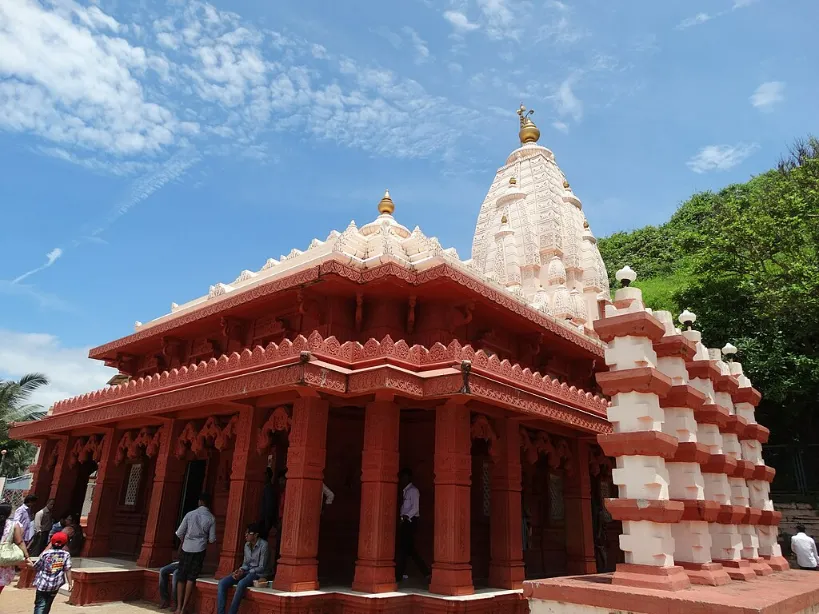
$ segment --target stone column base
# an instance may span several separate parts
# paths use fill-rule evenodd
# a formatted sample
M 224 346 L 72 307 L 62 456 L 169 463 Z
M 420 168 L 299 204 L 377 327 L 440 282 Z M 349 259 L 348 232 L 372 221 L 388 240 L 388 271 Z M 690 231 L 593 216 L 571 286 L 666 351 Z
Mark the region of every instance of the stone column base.
M 453 596 L 469 595 L 474 594 L 474 588 L 472 582 L 472 573 L 471 564 L 458 564 L 434 563 L 432 566 L 432 576 L 429 588 L 429 592 L 437 594 Z
M 775 571 L 787 571 L 790 567 L 788 561 L 782 556 L 766 556 L 764 555 L 760 557 Z
M 746 559 L 751 564 L 751 568 L 757 576 L 765 576 L 773 574 L 773 570 L 769 564 L 765 560 L 760 557 Z
M 354 579 L 352 585 L 353 590 L 366 593 L 375 593 L 392 592 L 396 590 L 397 585 L 395 581 L 395 568 L 394 563 L 390 562 L 382 563 L 370 561 L 359 561 L 356 562 Z
M 318 563 L 317 559 L 287 558 L 281 557 L 278 564 L 275 577 L 273 583 L 273 588 L 281 591 L 294 592 L 316 590 L 319 588 L 319 584 L 317 574 Z
M 691 583 L 685 569 L 679 566 L 665 567 L 657 567 L 648 565 L 626 564 L 618 564 L 611 582 L 616 585 L 653 589 L 673 591 L 690 588 Z
M 712 562 L 708 563 L 694 563 L 675 561 L 676 564 L 684 568 L 692 585 L 695 584 L 713 586 L 719 586 L 727 584 L 731 582 L 731 578 L 728 573 L 721 564 Z
M 750 565 L 749 561 L 740 559 L 741 560 L 715 560 L 714 562 L 722 564 L 725 569 L 732 580 L 745 581 L 750 581 L 756 579 L 756 574 Z
M 522 588 L 525 577 L 525 571 L 523 563 L 509 563 L 507 564 L 490 564 L 489 575 L 489 586 L 496 588 L 513 589 L 518 589 Z

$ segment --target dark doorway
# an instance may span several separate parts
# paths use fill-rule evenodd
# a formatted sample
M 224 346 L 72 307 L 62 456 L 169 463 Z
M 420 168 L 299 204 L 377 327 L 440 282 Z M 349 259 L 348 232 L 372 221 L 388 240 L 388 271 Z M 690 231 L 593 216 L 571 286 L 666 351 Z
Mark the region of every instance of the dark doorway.
M 182 518 L 189 512 L 197 508 L 198 500 L 203 488 L 206 472 L 207 460 L 194 460 L 188 462 L 184 479 L 180 511 L 177 526 L 181 523 Z

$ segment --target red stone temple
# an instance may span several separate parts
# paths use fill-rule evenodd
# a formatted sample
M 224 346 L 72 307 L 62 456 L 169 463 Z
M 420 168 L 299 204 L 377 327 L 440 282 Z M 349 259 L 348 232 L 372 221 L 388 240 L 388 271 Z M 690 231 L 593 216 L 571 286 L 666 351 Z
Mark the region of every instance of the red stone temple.
M 607 275 L 581 206 L 525 109 L 520 108 L 520 145 L 499 169 L 479 213 L 471 261 L 397 221 L 389 192 L 378 205 L 378 219 L 361 227 L 354 225 L 239 275 L 235 282 L 212 285 L 206 296 L 172 308 L 169 314 L 136 327 L 135 333 L 91 350 L 90 357 L 117 368 L 125 382 L 55 404 L 43 420 L 15 425 L 11 436 L 39 444 L 32 491 L 42 499 L 55 497 L 57 510 L 80 510 L 91 474 L 96 477 L 83 558 L 100 562 L 96 569 L 79 567 L 71 601 L 77 605 L 127 599 L 156 599 L 157 568 L 173 560 L 175 528 L 203 490 L 212 494 L 218 540 L 208 551 L 205 571 L 219 578 L 233 570 L 241 559 L 244 525 L 258 519 L 266 467 L 288 473 L 281 553 L 272 588 L 251 589 L 243 603 L 242 612 L 526 612 L 523 580 L 611 571 L 623 560 L 620 519 L 641 536 L 656 530 L 627 503 L 606 512 L 603 502 L 632 479 L 618 480 L 596 437 L 613 432 L 609 403 L 595 379 L 618 364 L 610 355 L 613 327 L 600 326 L 634 301 L 610 301 Z M 409 591 L 394 582 L 399 471 L 410 467 L 421 496 L 421 523 L 416 545 L 433 570 L 430 584 L 412 576 Z M 199 579 L 196 612 L 215 612 L 216 583 Z M 662 446 L 610 445 L 610 456 L 669 454 Z M 322 507 L 322 481 L 335 493 L 334 504 Z M 624 388 L 602 378 L 606 395 L 624 393 Z M 623 579 L 650 566 L 628 565 L 618 572 Z M 700 369 L 706 378 L 724 375 L 707 364 Z M 662 340 L 655 325 L 647 347 Z

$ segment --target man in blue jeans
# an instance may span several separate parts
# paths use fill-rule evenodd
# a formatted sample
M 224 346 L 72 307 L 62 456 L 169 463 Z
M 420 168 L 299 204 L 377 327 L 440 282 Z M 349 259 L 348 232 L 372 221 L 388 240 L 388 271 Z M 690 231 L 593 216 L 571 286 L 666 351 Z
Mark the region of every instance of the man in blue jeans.
M 246 590 L 266 570 L 268 559 L 268 545 L 266 541 L 260 538 L 260 528 L 255 524 L 250 524 L 245 533 L 244 557 L 242 565 L 228 576 L 221 579 L 218 584 L 217 605 L 217 614 L 225 614 L 227 594 L 230 587 L 236 586 L 235 592 L 229 612 L 231 614 L 237 614 L 239 609 L 241 600 Z
M 165 609 L 170 607 L 175 610 L 177 602 L 177 585 L 178 575 L 177 571 L 179 566 L 179 561 L 175 561 L 159 569 L 159 590 L 161 601 L 160 609 Z M 172 573 L 172 590 L 170 596 L 168 589 L 168 578 Z

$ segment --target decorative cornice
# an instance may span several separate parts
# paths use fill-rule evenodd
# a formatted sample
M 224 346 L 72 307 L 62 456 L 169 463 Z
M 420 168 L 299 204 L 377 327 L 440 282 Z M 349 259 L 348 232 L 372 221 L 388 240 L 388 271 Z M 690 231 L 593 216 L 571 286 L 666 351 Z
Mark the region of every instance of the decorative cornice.
M 569 341 L 596 356 L 603 357 L 603 348 L 601 344 L 578 331 L 528 305 L 525 301 L 501 289 L 497 289 L 474 276 L 444 261 L 424 271 L 414 271 L 394 262 L 389 262 L 370 269 L 362 270 L 335 260 L 329 260 L 320 264 L 284 277 L 275 279 L 210 302 L 201 307 L 143 329 L 135 333 L 89 350 L 89 358 L 102 359 L 138 342 L 165 335 L 183 326 L 220 314 L 244 304 L 316 281 L 324 275 L 337 275 L 358 284 L 366 284 L 379 279 L 394 277 L 414 286 L 418 286 L 442 279 L 449 279 L 494 303 L 523 317 L 556 335 Z

